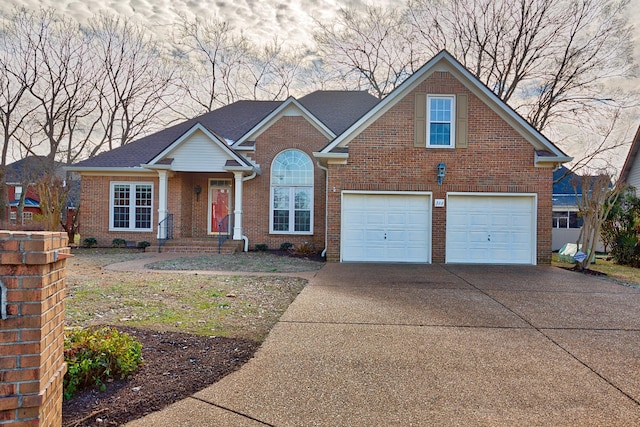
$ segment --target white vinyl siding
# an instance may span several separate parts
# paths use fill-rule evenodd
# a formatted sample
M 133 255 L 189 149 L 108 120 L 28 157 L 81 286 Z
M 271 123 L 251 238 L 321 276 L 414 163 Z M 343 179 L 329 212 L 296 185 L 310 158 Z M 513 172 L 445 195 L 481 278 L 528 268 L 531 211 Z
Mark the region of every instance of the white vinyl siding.
M 230 155 L 223 150 L 216 142 L 211 140 L 204 132 L 198 130 L 175 149 L 165 156 L 173 159 L 171 165 L 172 171 L 193 172 L 225 171 L 226 162 L 231 159 Z

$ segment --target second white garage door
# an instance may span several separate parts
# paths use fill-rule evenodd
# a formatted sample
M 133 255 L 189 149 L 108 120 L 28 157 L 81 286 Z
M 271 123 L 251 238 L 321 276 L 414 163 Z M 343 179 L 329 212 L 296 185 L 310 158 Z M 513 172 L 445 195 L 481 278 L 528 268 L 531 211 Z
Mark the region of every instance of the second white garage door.
M 512 264 L 535 264 L 536 258 L 535 244 L 536 226 L 536 200 L 534 196 L 494 195 L 449 195 L 447 201 L 446 252 L 446 263 Z
M 342 216 L 341 257 L 342 261 L 427 263 L 431 261 L 430 252 L 431 243 L 430 232 L 430 196 L 426 194 L 388 193 L 344 193 L 342 200 Z

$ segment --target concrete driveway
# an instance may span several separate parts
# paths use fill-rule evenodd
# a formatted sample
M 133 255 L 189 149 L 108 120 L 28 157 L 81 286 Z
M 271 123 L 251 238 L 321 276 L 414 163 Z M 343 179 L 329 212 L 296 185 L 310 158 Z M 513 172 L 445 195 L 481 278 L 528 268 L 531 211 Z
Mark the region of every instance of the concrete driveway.
M 604 280 L 546 266 L 532 267 L 425 265 L 329 264 L 322 269 L 288 309 L 251 362 L 214 385 L 166 409 L 134 422 L 130 426 L 344 426 L 519 425 L 640 425 L 640 291 Z

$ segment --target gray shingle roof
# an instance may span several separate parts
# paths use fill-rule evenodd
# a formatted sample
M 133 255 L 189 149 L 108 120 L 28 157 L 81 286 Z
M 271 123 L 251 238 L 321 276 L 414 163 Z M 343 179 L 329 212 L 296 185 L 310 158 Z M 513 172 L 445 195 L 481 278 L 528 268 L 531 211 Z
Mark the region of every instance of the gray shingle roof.
M 239 101 L 213 111 L 162 130 L 110 151 L 102 153 L 90 159 L 85 160 L 74 165 L 80 167 L 137 167 L 150 161 L 195 125 L 199 123 L 213 133 L 229 141 L 235 141 L 239 139 L 282 103 L 282 101 Z M 366 92 L 360 91 L 316 91 L 301 98 L 299 102 L 336 134 L 341 133 L 376 104 L 379 100 Z
M 337 135 L 341 134 L 351 125 L 377 104 L 381 100 L 364 91 L 316 91 L 297 100 Z
M 280 101 L 239 101 L 229 105 L 162 130 L 110 151 L 102 153 L 94 157 L 75 164 L 74 166 L 91 167 L 138 167 L 142 164 L 149 162 L 196 124 L 199 123 L 212 132 L 225 139 L 236 140 L 250 129 L 263 118 L 280 105 Z

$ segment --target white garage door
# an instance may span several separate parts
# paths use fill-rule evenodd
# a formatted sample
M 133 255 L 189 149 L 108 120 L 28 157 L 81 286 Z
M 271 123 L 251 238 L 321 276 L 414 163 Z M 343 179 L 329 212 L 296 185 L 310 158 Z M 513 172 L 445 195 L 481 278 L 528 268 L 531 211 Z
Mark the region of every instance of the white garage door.
M 405 193 L 387 194 L 344 193 L 342 201 L 342 218 L 341 261 L 392 262 L 408 262 L 427 263 L 431 261 L 430 254 L 431 241 L 430 236 L 430 196 L 425 194 L 411 195 Z
M 536 202 L 534 196 L 495 196 L 473 195 L 449 195 L 447 203 L 446 252 L 446 263 L 514 264 L 535 264 L 536 260 L 535 240 L 536 230 L 535 222 Z

